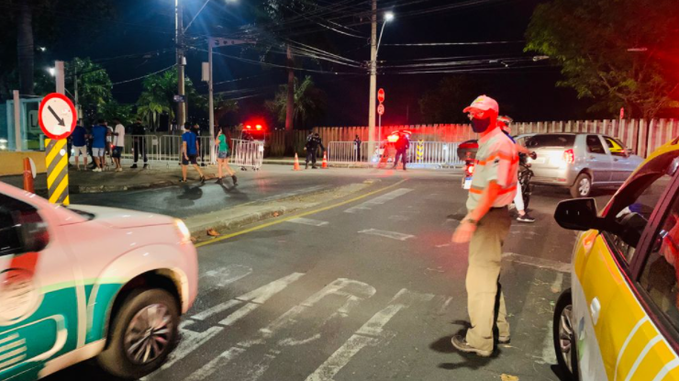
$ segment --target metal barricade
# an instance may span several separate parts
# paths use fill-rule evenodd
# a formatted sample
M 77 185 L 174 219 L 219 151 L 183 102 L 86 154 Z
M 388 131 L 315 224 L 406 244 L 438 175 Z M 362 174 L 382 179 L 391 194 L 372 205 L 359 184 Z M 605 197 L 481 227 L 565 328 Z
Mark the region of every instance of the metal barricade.
M 457 148 L 459 143 L 424 141 L 410 141 L 410 147 L 407 152 L 408 164 L 415 168 L 419 167 L 424 168 L 440 168 L 461 167 L 465 164 L 456 156 Z M 376 152 L 367 153 L 369 142 L 361 142 L 360 156 L 354 141 L 335 141 L 328 144 L 328 160 L 331 162 L 348 163 L 355 162 L 367 162 L 369 157 L 376 165 L 384 155 L 394 156 L 395 152 L 393 146 L 389 146 L 386 142 L 374 143 Z M 385 158 L 385 163 L 391 163 L 393 157 Z
M 262 166 L 264 154 L 264 141 L 260 140 L 252 140 L 232 139 L 232 145 L 233 149 L 232 158 L 232 163 L 237 166 L 240 166 L 244 168 L 251 168 L 258 171 Z

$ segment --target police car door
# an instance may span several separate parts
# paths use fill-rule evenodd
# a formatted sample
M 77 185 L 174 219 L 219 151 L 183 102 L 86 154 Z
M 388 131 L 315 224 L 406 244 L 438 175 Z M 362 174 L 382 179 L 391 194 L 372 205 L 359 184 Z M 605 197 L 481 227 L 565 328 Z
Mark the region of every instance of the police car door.
M 0 193 L 0 380 L 27 380 L 37 378 L 49 360 L 75 349 L 78 341 L 77 326 L 79 320 L 76 286 L 72 262 L 68 259 L 58 236 L 58 225 L 49 222 L 49 211 L 40 211 L 30 204 L 16 198 Z

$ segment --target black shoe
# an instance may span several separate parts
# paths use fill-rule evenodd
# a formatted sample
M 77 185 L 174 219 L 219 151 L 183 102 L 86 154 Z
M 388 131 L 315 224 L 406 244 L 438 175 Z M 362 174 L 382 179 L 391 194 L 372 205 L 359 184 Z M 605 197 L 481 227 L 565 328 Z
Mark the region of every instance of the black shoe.
M 305 165 L 305 169 L 308 169 L 309 166 L 308 163 Z
M 138 168 L 137 164 L 134 164 L 129 168 L 133 169 L 137 169 Z
M 527 223 L 534 223 L 535 221 L 535 219 L 531 217 L 530 217 L 527 213 L 522 216 L 518 216 L 517 219 L 517 221 Z
M 238 185 L 237 181 L 237 177 L 234 175 L 233 174 L 232 178 L 234 186 L 237 186 Z
M 181 183 L 187 183 L 187 180 L 181 179 L 183 180 L 178 181 Z
M 222 184 L 223 180 L 222 178 L 218 178 L 215 183 L 218 184 Z
M 313 164 L 312 169 L 318 169 L 318 167 L 314 165 Z
M 204 185 L 206 180 L 204 176 L 203 175 L 200 179 L 201 186 L 202 185 Z
M 143 167 L 143 169 L 148 169 L 149 165 L 148 164 L 144 164 Z

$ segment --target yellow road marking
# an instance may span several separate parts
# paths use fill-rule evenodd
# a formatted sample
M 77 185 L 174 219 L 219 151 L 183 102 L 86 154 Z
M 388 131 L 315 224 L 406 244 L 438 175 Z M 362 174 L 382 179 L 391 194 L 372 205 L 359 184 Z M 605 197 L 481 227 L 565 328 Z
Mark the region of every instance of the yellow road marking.
M 298 214 L 296 214 L 270 222 L 259 225 L 219 237 L 214 239 L 196 244 L 195 247 L 200 247 L 235 237 L 285 222 L 294 219 L 318 213 L 345 205 L 365 198 L 384 191 L 398 186 L 406 181 L 405 179 L 394 184 L 362 195 L 357 197 L 334 204 Z

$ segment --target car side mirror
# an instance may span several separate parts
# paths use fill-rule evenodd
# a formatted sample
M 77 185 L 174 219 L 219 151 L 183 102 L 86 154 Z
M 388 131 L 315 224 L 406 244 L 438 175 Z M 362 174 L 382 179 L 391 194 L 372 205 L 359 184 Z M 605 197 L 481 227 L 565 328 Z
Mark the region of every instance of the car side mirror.
M 604 219 L 599 217 L 598 215 L 596 202 L 594 198 L 584 198 L 582 199 L 576 199 L 561 201 L 557 206 L 554 216 L 557 223 L 563 228 L 571 230 L 584 231 L 592 229 L 601 229 L 604 225 Z

